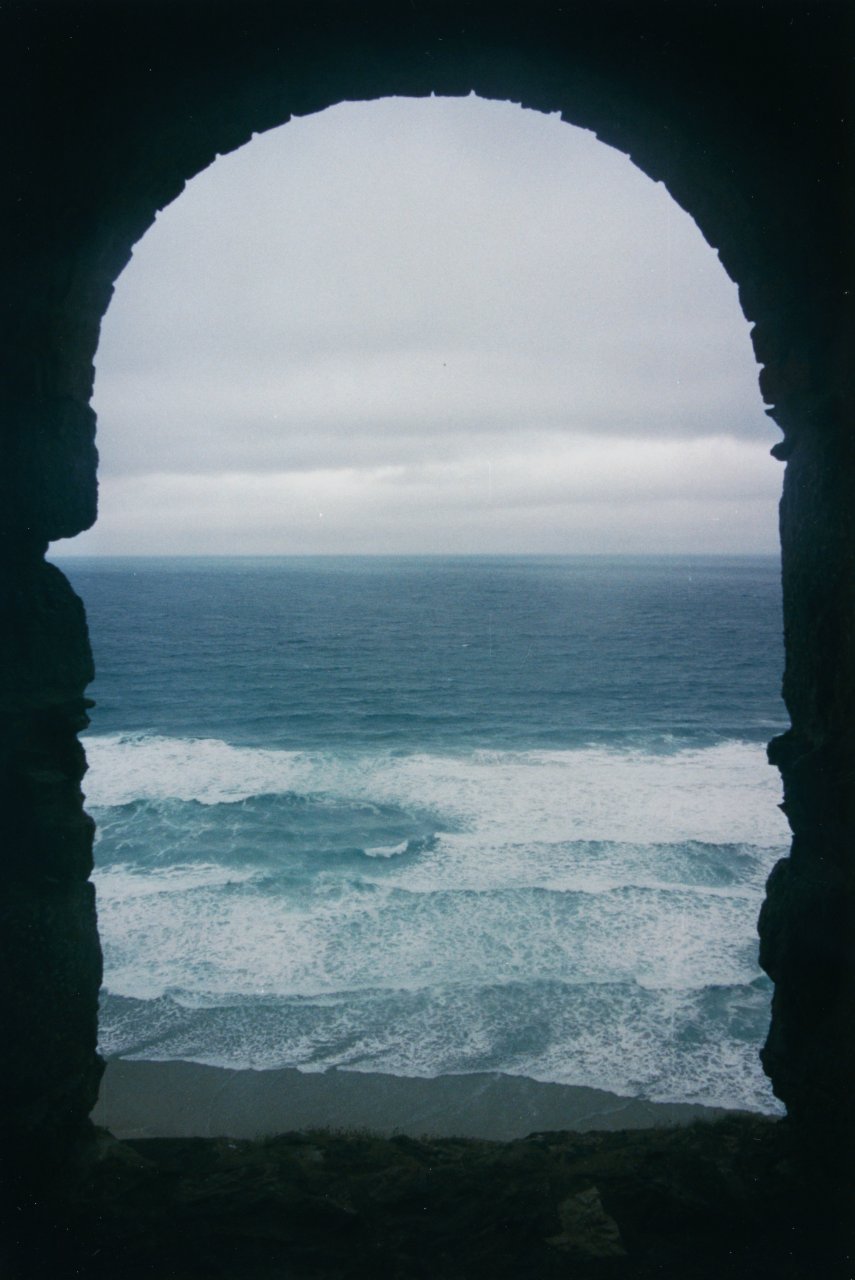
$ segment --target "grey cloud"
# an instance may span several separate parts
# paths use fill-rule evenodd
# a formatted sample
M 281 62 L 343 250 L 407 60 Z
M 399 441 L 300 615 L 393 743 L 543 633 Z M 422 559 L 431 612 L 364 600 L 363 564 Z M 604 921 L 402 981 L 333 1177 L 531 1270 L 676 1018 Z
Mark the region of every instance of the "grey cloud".
M 711 367 L 690 377 L 655 381 L 631 364 L 614 364 L 609 382 L 595 368 L 570 362 L 553 366 L 534 355 L 509 350 L 476 354 L 460 350 L 402 352 L 311 360 L 287 370 L 257 366 L 239 371 L 171 372 L 155 380 L 137 375 L 105 379 L 99 399 L 103 440 L 112 428 L 120 438 L 104 451 L 104 474 L 138 473 L 169 462 L 170 469 L 239 470 L 318 467 L 345 456 L 368 463 L 398 462 L 442 450 L 461 455 L 488 435 L 504 448 L 503 438 L 527 434 L 533 447 L 553 444 L 553 437 L 597 432 L 603 436 L 687 438 L 728 434 L 756 439 L 758 451 L 764 452 L 755 416 L 745 410 L 737 378 Z M 759 428 L 774 438 L 761 414 Z
M 353 553 L 534 552 L 720 551 L 775 551 L 774 499 L 740 496 L 621 496 L 620 502 L 590 494 L 585 500 L 553 493 L 546 502 L 483 501 L 489 480 L 472 475 L 453 492 L 431 490 L 426 504 L 410 488 L 395 486 L 384 496 L 379 487 L 340 473 L 330 485 L 320 476 L 304 475 L 296 488 L 279 477 L 240 476 L 234 477 L 149 476 L 134 483 L 119 480 L 105 499 L 105 524 L 89 535 L 90 549 L 148 553 L 320 554 L 345 550 Z
M 734 287 L 686 214 L 622 156 L 566 123 L 506 104 L 468 99 L 350 103 L 267 134 L 200 174 L 139 244 L 104 323 L 96 380 L 105 521 L 83 546 L 109 549 L 111 520 L 116 538 L 171 539 L 172 549 L 215 547 L 236 496 L 234 475 L 265 477 L 350 469 L 340 501 L 364 530 L 387 517 L 359 506 L 367 492 L 399 521 L 415 484 L 426 486 L 404 539 L 490 541 L 482 506 L 436 459 L 463 473 L 488 457 L 495 470 L 518 468 L 508 507 L 554 518 L 553 504 L 569 495 L 612 525 L 631 519 L 618 458 L 642 441 L 687 442 L 719 481 L 714 497 L 699 472 L 672 455 L 670 473 L 639 465 L 633 504 L 687 501 L 726 503 L 736 493 L 771 510 L 780 475 L 765 455 L 776 435 L 761 406 L 747 326 Z M 143 492 L 163 505 L 185 475 L 171 533 L 145 532 Z M 272 550 L 314 538 L 322 548 L 333 534 L 278 524 L 274 501 L 265 510 Z M 737 525 L 755 545 L 759 526 L 743 517 Z M 607 518 L 609 479 L 623 506 Z M 351 543 L 363 535 L 342 523 L 338 536 Z M 527 522 L 516 531 L 527 547 L 535 536 Z M 209 486 L 219 475 L 224 497 L 220 505 Z

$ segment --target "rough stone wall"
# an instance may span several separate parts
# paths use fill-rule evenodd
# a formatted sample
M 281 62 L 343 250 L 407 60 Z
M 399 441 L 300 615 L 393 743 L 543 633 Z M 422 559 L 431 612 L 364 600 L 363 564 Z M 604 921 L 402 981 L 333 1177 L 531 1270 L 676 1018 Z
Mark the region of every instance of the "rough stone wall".
M 761 389 L 786 437 L 777 451 L 788 464 L 781 519 L 787 664 L 785 694 L 793 728 L 772 750 L 784 778 L 794 852 L 774 872 L 761 922 L 763 963 L 776 981 L 774 1020 L 764 1059 L 777 1091 L 806 1132 L 855 1150 L 855 1119 L 850 1098 L 853 1010 L 853 727 L 855 723 L 855 590 L 853 586 L 852 275 L 851 8 L 841 1 L 663 0 L 544 1 L 524 6 L 438 0 L 278 3 L 272 0 L 9 0 L 0 12 L 0 81 L 3 93 L 3 353 L 0 420 L 4 716 L 0 736 L 3 797 L 2 947 L 5 1011 L 3 1123 L 8 1133 L 70 1131 L 83 1122 L 98 1085 L 95 1019 L 100 960 L 89 876 L 92 834 L 79 791 L 85 763 L 75 735 L 83 722 L 91 661 L 82 609 L 64 579 L 41 559 L 47 543 L 89 527 L 96 510 L 94 417 L 89 404 L 100 321 L 133 245 L 194 173 L 260 131 L 347 98 L 475 92 L 562 114 L 625 152 L 690 212 L 739 288 L 761 369 Z
M 804 1138 L 825 1160 L 836 1147 L 851 1168 L 855 1153 L 855 1098 L 852 1091 L 855 1060 L 855 652 L 855 452 L 851 433 L 804 436 L 790 455 L 780 511 L 787 659 L 784 690 L 793 728 L 770 744 L 769 759 L 781 769 L 784 786 L 784 809 L 793 831 L 792 853 L 773 868 L 760 918 L 761 963 L 776 983 L 771 1030 L 762 1056 L 764 1066 Z
M 96 926 L 94 892 L 90 882 L 94 825 L 83 809 L 80 782 L 87 764 L 76 733 L 88 724 L 84 689 L 93 674 L 84 610 L 62 574 L 33 551 L 0 569 L 3 628 L 0 650 L 3 678 L 3 730 L 0 739 L 0 770 L 3 865 L 0 886 L 0 969 L 3 985 L 3 1047 L 0 1059 L 0 1094 L 4 1115 L 0 1142 L 11 1137 L 8 1128 L 54 1143 L 73 1138 L 95 1101 L 102 1067 L 95 1054 L 97 999 L 101 976 L 101 956 Z

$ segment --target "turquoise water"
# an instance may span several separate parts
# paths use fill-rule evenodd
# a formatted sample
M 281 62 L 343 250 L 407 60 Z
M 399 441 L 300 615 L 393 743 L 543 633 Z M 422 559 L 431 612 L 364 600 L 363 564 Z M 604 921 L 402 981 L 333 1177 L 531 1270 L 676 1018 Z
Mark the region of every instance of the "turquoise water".
M 765 762 L 764 742 L 787 725 L 778 692 L 782 667 L 779 567 L 773 558 L 463 558 L 65 559 L 61 565 L 86 602 L 98 670 L 85 790 L 99 828 L 96 879 L 106 970 L 100 1034 L 104 1053 L 257 1067 L 346 1068 L 418 1075 L 491 1069 L 649 1097 L 771 1109 L 775 1104 L 756 1057 L 769 1017 L 770 984 L 757 968 L 756 920 L 766 875 L 788 844 L 777 775 Z

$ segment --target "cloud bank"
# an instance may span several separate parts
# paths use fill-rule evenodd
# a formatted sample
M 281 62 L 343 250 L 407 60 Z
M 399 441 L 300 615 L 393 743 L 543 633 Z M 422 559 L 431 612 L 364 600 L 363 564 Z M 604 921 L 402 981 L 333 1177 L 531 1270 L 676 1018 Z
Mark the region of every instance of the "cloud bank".
M 263 135 L 196 177 L 138 245 L 106 316 L 97 361 L 96 395 L 102 463 L 101 518 L 93 531 L 60 548 L 70 552 L 164 553 L 774 551 L 780 469 L 767 453 L 778 434 L 763 413 L 749 337 L 731 281 L 689 217 L 623 156 L 557 118 L 472 97 L 345 104 Z

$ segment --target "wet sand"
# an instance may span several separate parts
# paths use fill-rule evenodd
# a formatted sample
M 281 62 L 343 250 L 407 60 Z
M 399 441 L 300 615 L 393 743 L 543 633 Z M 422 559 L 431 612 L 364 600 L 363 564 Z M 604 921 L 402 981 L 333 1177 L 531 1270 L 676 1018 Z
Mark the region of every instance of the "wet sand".
M 733 1112 L 689 1104 L 645 1102 L 586 1087 L 542 1083 L 526 1078 L 493 1073 L 450 1075 L 426 1079 L 337 1070 L 306 1074 L 293 1069 L 261 1071 L 225 1069 L 186 1062 L 151 1062 L 116 1059 L 109 1061 L 93 1119 L 121 1138 L 176 1137 L 217 1137 L 248 1138 L 316 1128 L 429 1137 L 468 1137 L 507 1141 L 536 1132 L 638 1129 L 688 1124 L 697 1120 L 714 1120 Z

